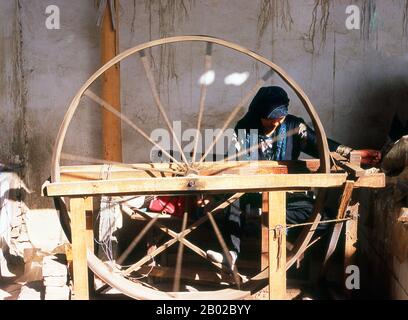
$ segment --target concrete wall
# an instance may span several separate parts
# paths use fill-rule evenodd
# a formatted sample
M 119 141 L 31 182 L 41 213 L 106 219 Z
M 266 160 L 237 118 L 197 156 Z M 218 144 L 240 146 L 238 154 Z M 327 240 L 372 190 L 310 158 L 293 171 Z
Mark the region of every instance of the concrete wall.
M 47 1 L 15 1 L 7 0 L 0 3 L 1 26 L 0 85 L 0 111 L 1 115 L 0 158 L 2 162 L 13 162 L 18 156 L 25 166 L 24 180 L 33 193 L 26 199 L 31 208 L 49 207 L 53 204 L 40 196 L 40 186 L 50 175 L 50 164 L 53 144 L 68 103 L 79 87 L 98 66 L 98 43 L 97 28 L 94 22 L 97 11 L 92 2 L 76 1 L 72 2 L 62 1 L 53 1 L 52 4 L 58 5 L 61 10 L 61 30 L 48 30 L 45 26 L 45 8 L 51 3 Z M 82 138 L 69 142 L 80 148 L 94 150 L 99 147 L 92 146 L 91 138 L 98 135 L 92 130 L 100 124 L 90 112 L 81 113 L 82 124 L 77 123 L 81 128 L 75 132 Z
M 3 162 L 19 162 L 18 156 L 22 158 L 25 152 L 25 125 L 24 121 L 25 107 L 25 92 L 24 77 L 22 69 L 22 51 L 20 45 L 21 35 L 20 13 L 19 8 L 14 1 L 6 1 L 1 4 L 0 17 L 1 24 L 0 33 L 0 110 L 1 114 L 0 119 L 1 134 L 0 153 Z
M 292 0 L 278 1 L 215 0 L 145 1 L 122 0 L 120 10 L 120 51 L 152 39 L 171 35 L 196 34 L 211 35 L 234 42 L 257 52 L 280 65 L 300 84 L 316 107 L 329 136 L 353 147 L 382 147 L 393 112 L 407 113 L 408 94 L 407 13 L 407 1 Z M 48 207 L 51 203 L 39 196 L 41 183 L 49 176 L 52 146 L 68 103 L 82 84 L 99 66 L 99 46 L 95 1 L 29 0 L 7 1 L 0 2 L 0 161 L 14 161 L 17 154 L 25 165 L 25 181 L 34 193 L 28 200 L 30 207 Z M 173 120 L 182 120 L 183 127 L 193 128 L 197 119 L 199 91 L 197 81 L 202 72 L 204 46 L 199 44 L 184 44 L 152 51 L 153 65 L 162 98 Z M 263 66 L 241 55 L 216 46 L 214 53 L 215 84 L 209 87 L 204 127 L 220 127 L 232 108 L 265 70 Z M 150 94 L 141 65 L 136 56 L 122 62 L 122 107 L 125 114 L 149 133 L 155 128 L 163 126 Z M 64 149 L 65 152 L 100 158 L 100 111 L 85 99 L 70 128 Z M 150 147 L 124 125 L 124 157 L 126 161 L 146 161 Z M 345 9 L 352 2 L 361 7 L 363 18 L 361 30 L 348 31 L 345 27 Z M 61 30 L 48 30 L 45 26 L 45 7 L 51 4 L 59 6 L 61 14 Z M 249 80 L 240 87 L 225 86 L 223 80 L 230 72 L 250 72 Z M 305 116 L 300 104 L 291 92 L 293 113 Z M 266 4 L 271 6 L 270 15 L 267 10 Z M 276 78 L 270 83 L 280 83 Z

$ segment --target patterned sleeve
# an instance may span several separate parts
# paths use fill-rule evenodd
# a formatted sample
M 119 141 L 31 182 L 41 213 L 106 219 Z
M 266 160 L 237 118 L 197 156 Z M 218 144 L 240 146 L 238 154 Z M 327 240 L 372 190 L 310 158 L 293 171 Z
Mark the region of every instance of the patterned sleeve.
M 302 121 L 298 125 L 299 129 L 299 133 L 300 145 L 302 151 L 309 155 L 318 158 L 318 149 L 317 136 L 313 129 L 308 126 Z M 337 142 L 331 139 L 328 139 L 328 143 L 330 152 L 335 152 L 344 157 L 349 158 L 350 154 L 353 149 Z
M 230 157 L 234 154 L 238 155 L 237 156 L 235 160 L 237 161 L 241 160 L 241 161 L 245 160 L 249 160 L 248 155 L 244 150 L 248 149 L 248 143 L 246 135 L 244 130 L 237 135 L 236 131 L 232 136 L 227 156 Z

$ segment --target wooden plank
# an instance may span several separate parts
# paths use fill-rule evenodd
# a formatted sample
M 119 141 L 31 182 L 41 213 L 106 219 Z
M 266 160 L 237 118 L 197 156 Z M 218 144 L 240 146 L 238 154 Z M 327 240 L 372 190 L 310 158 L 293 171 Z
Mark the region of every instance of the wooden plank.
M 88 300 L 89 298 L 88 278 L 87 255 L 86 253 L 87 249 L 86 222 L 84 198 L 79 197 L 70 199 L 72 236 L 72 246 L 74 290 L 75 300 Z
M 358 165 L 352 163 L 344 162 L 341 161 L 336 164 L 343 168 L 346 172 L 348 172 L 353 176 L 359 178 L 357 177 L 362 177 L 366 175 L 366 170 L 363 169 Z
M 284 300 L 286 297 L 286 192 L 270 192 L 269 195 L 269 253 L 269 300 Z
M 350 154 L 349 158 L 349 162 L 352 164 L 357 164 L 355 165 L 361 166 L 362 156 L 361 158 L 361 153 L 358 151 L 352 151 Z
M 317 171 L 320 166 L 320 160 L 316 159 L 306 159 L 308 160 L 288 161 L 243 161 L 213 162 L 203 162 L 198 171 L 201 175 L 221 174 L 234 172 L 243 173 L 248 171 L 252 172 L 261 173 L 263 169 L 267 173 L 313 173 Z M 109 174 L 116 178 L 122 178 L 121 174 L 130 174 L 135 175 L 130 177 L 141 177 L 150 176 L 155 170 L 148 170 L 152 168 L 164 170 L 178 170 L 178 166 L 173 163 L 143 163 L 127 164 L 123 163 L 122 165 L 114 164 L 109 164 Z M 61 179 L 70 180 L 70 174 L 72 174 L 74 180 L 81 179 L 94 179 L 98 180 L 106 178 L 104 172 L 108 170 L 107 165 L 103 165 L 97 164 L 93 165 L 85 164 L 87 165 L 61 166 Z M 132 168 L 146 168 L 146 171 L 137 170 Z M 166 176 L 171 175 L 166 173 Z
M 153 193 L 158 194 L 191 194 L 200 193 L 204 191 L 209 193 L 240 192 L 254 192 L 280 190 L 288 191 L 315 188 L 326 188 L 337 187 L 343 185 L 347 179 L 347 173 L 341 173 L 337 174 L 275 174 L 203 176 L 156 178 L 143 178 L 112 180 L 70 182 L 49 184 L 45 186 L 44 194 L 48 196 L 93 195 L 99 195 L 103 194 L 110 195 L 126 194 L 141 195 L 149 194 Z M 355 187 L 377 188 L 381 188 L 385 186 L 385 178 L 384 174 L 377 174 L 359 178 L 356 182 Z
M 347 161 L 347 159 L 334 152 L 331 154 L 334 160 L 335 160 L 335 164 L 345 170 L 345 171 L 358 178 L 366 175 L 366 171 L 362 168 L 361 168 L 359 163 L 356 161 L 356 157 L 357 156 L 353 155 L 353 162 L 351 162 Z
M 85 197 L 84 200 L 84 206 L 86 211 L 93 211 L 93 197 Z
M 147 164 L 143 163 L 141 164 L 125 164 L 121 165 L 113 164 L 108 166 L 99 165 L 67 166 L 61 168 L 61 181 L 66 182 L 70 181 L 93 180 L 103 180 L 107 178 L 107 171 L 109 170 L 110 179 L 141 178 L 158 177 L 166 176 L 167 177 L 175 176 L 172 173 L 155 171 L 154 169 L 163 170 L 178 170 L 176 165 L 169 163 L 157 163 Z M 257 162 L 251 161 L 231 162 L 207 163 L 203 163 L 202 167 L 197 172 L 198 175 L 207 176 L 225 174 L 265 174 L 269 173 L 278 174 L 285 174 L 289 172 L 286 166 L 273 161 L 261 161 Z M 145 168 L 144 172 L 138 168 Z M 299 167 L 303 167 L 304 164 L 300 164 Z M 132 169 L 133 166 L 138 169 Z
M 385 175 L 384 173 L 380 173 L 376 174 L 372 174 L 364 176 L 358 178 L 355 184 L 355 187 L 360 188 L 384 188 L 386 184 L 386 180 Z
M 104 108 L 102 108 L 103 155 L 103 159 L 111 161 L 122 161 L 122 139 L 121 120 L 112 113 Z M 109 61 L 117 55 L 117 51 L 119 38 L 119 29 L 118 0 L 115 0 L 115 8 L 117 9 L 115 13 L 110 12 L 109 6 L 106 6 L 104 17 L 101 29 L 100 43 L 101 53 L 101 64 L 103 65 Z M 120 95 L 120 65 L 118 62 L 101 75 L 101 98 L 120 112 L 121 108 Z M 115 14 L 116 24 L 116 31 L 112 24 L 111 14 Z
M 166 178 L 143 178 L 116 180 L 86 181 L 59 183 L 53 183 L 46 186 L 44 191 L 47 196 L 91 195 L 144 194 L 189 194 L 200 193 L 204 191 L 216 193 L 233 192 L 252 192 L 282 190 L 305 189 L 314 187 L 319 188 L 327 188 L 341 186 L 346 181 L 347 175 L 345 174 L 290 174 L 284 175 L 280 174 L 238 175 L 210 176 L 198 176 Z
M 301 160 L 282 161 L 278 161 L 278 165 L 282 165 L 287 167 L 289 173 L 313 173 L 317 172 L 320 168 L 320 160 L 318 159 L 299 159 Z

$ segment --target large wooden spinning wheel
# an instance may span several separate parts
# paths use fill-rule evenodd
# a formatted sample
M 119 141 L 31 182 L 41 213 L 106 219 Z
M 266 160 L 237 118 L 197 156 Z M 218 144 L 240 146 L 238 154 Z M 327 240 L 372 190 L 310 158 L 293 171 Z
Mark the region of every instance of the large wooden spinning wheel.
M 123 259 L 119 258 L 116 266 L 102 262 L 88 246 L 87 265 L 96 275 L 110 286 L 135 299 L 243 299 L 263 288 L 268 284 L 269 271 L 267 267 L 258 274 L 249 278 L 234 270 L 233 274 L 228 274 L 222 265 L 208 261 L 205 250 L 186 238 L 193 233 L 199 233 L 203 223 L 209 223 L 221 247 L 225 252 L 226 246 L 215 217 L 246 192 L 268 192 L 279 194 L 284 201 L 284 191 L 317 188 L 317 197 L 310 225 L 305 228 L 292 249 L 281 257 L 286 257 L 286 269 L 278 260 L 276 268 L 286 270 L 294 264 L 309 246 L 315 229 L 320 220 L 325 194 L 325 188 L 344 185 L 347 177 L 345 173 L 330 173 L 330 156 L 323 126 L 311 102 L 301 88 L 279 67 L 267 59 L 238 45 L 216 38 L 204 36 L 181 36 L 152 41 L 125 51 L 108 62 L 86 81 L 73 99 L 64 118 L 56 140 L 52 163 L 52 182 L 44 189 L 47 195 L 59 199 L 61 204 L 67 203 L 68 211 L 71 225 L 74 256 L 74 283 L 78 296 L 81 289 L 79 283 L 87 282 L 79 277 L 86 276 L 81 270 L 81 246 L 87 234 L 84 215 L 89 199 L 100 195 L 115 196 L 148 195 L 197 195 L 216 194 L 227 195 L 222 200 L 208 203 L 204 208 L 204 215 L 193 220 L 187 211 L 179 221 L 180 229 L 176 231 L 167 225 L 163 216 L 135 209 L 134 215 L 146 223 L 125 252 L 130 252 L 137 249 L 137 245 L 151 228 L 163 233 L 169 240 L 163 241 L 147 254 L 124 266 L 119 266 Z M 171 130 L 170 122 L 156 86 L 147 51 L 152 48 L 181 42 L 202 42 L 203 62 L 203 72 L 210 71 L 213 60 L 212 52 L 216 45 L 248 56 L 267 67 L 268 71 L 231 111 L 211 146 L 213 147 L 221 137 L 223 131 L 232 126 L 239 113 L 246 108 L 258 89 L 263 86 L 273 73 L 278 75 L 297 95 L 311 119 L 318 138 L 319 159 L 316 172 L 293 173 L 294 164 L 259 161 L 255 167 L 252 162 L 222 161 L 211 162 L 204 161 L 210 150 L 198 155 L 196 145 L 191 159 L 183 153 L 179 140 L 175 144 L 182 157 L 176 160 L 167 150 L 162 150 L 163 156 L 169 162 L 132 164 L 109 163 L 109 175 L 101 176 L 104 164 L 67 166 L 59 165 L 64 158 L 63 147 L 69 125 L 82 99 L 89 99 L 119 117 L 123 123 L 135 130 L 140 138 L 161 149 L 141 128 L 98 96 L 90 87 L 107 70 L 130 56 L 141 59 L 147 78 L 156 105 L 167 127 Z M 208 268 L 225 275 L 222 284 L 211 289 L 188 291 L 183 284 L 185 274 L 182 273 L 183 248 L 190 249 L 189 253 L 197 254 Z M 178 243 L 176 264 L 167 266 L 156 265 L 150 276 L 141 277 L 153 258 L 172 248 Z M 202 83 L 197 130 L 201 130 L 208 86 Z M 167 282 L 153 280 L 169 271 L 173 275 Z M 285 227 L 284 216 L 279 227 Z M 60 212 L 64 216 L 64 207 Z M 82 233 L 77 229 L 82 227 Z M 70 229 L 68 223 L 65 228 Z

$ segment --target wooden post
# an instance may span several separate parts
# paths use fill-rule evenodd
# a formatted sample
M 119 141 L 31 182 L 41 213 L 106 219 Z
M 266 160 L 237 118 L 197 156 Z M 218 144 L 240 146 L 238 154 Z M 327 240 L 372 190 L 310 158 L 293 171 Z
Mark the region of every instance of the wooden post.
M 87 246 L 93 253 L 94 249 L 94 241 L 93 220 L 93 197 L 87 197 L 84 199 L 84 203 L 86 215 L 86 228 Z
M 104 108 L 102 108 L 103 152 L 103 157 L 105 160 L 121 162 L 122 160 L 122 142 L 121 119 L 116 116 Z M 101 63 L 104 64 L 116 56 L 118 52 L 119 34 L 118 0 L 115 1 L 116 15 L 116 32 L 113 27 L 109 5 L 106 6 L 101 31 L 100 45 L 101 49 Z M 104 100 L 120 112 L 121 111 L 120 94 L 120 66 L 119 63 L 106 71 L 101 77 L 101 97 Z
M 261 268 L 260 272 L 269 266 L 269 257 L 268 253 L 269 249 L 269 229 L 268 225 L 269 207 L 269 193 L 267 192 L 263 192 L 262 195 L 262 205 L 261 228 L 261 260 L 260 262 Z
M 343 282 L 344 284 L 344 293 L 346 297 L 350 299 L 353 295 L 353 291 L 345 287 L 346 282 L 346 278 L 351 274 L 346 274 L 346 268 L 352 265 L 356 265 L 357 246 L 358 236 L 358 223 L 359 203 L 357 203 L 350 208 L 351 214 L 353 216 L 353 220 L 350 220 L 345 223 L 345 240 L 344 263 L 344 275 L 345 277 Z
M 87 241 L 86 224 L 85 205 L 84 198 L 80 197 L 73 198 L 70 198 L 71 222 L 72 242 L 73 271 L 74 289 L 75 300 L 88 300 L 89 298 L 88 276 L 87 257 Z
M 319 281 L 321 282 L 325 281 L 328 269 L 329 264 L 332 257 L 337 246 L 341 233 L 343 229 L 343 222 L 339 222 L 334 226 L 330 241 L 326 252 L 324 260 L 322 264 L 319 277 Z M 350 209 L 349 205 L 352 195 L 355 183 L 355 181 L 347 180 L 344 186 L 344 190 L 340 202 L 338 212 L 336 218 L 338 220 L 346 218 L 347 209 Z
M 86 223 L 86 238 L 87 248 L 92 252 L 94 252 L 94 245 L 93 214 L 93 197 L 86 197 L 84 200 L 85 211 Z M 89 270 L 88 274 L 89 278 L 89 294 L 92 295 L 95 293 L 95 283 L 94 274 Z
M 269 300 L 282 300 L 286 299 L 286 193 L 281 191 L 277 191 L 275 192 L 269 192 L 269 251 Z

